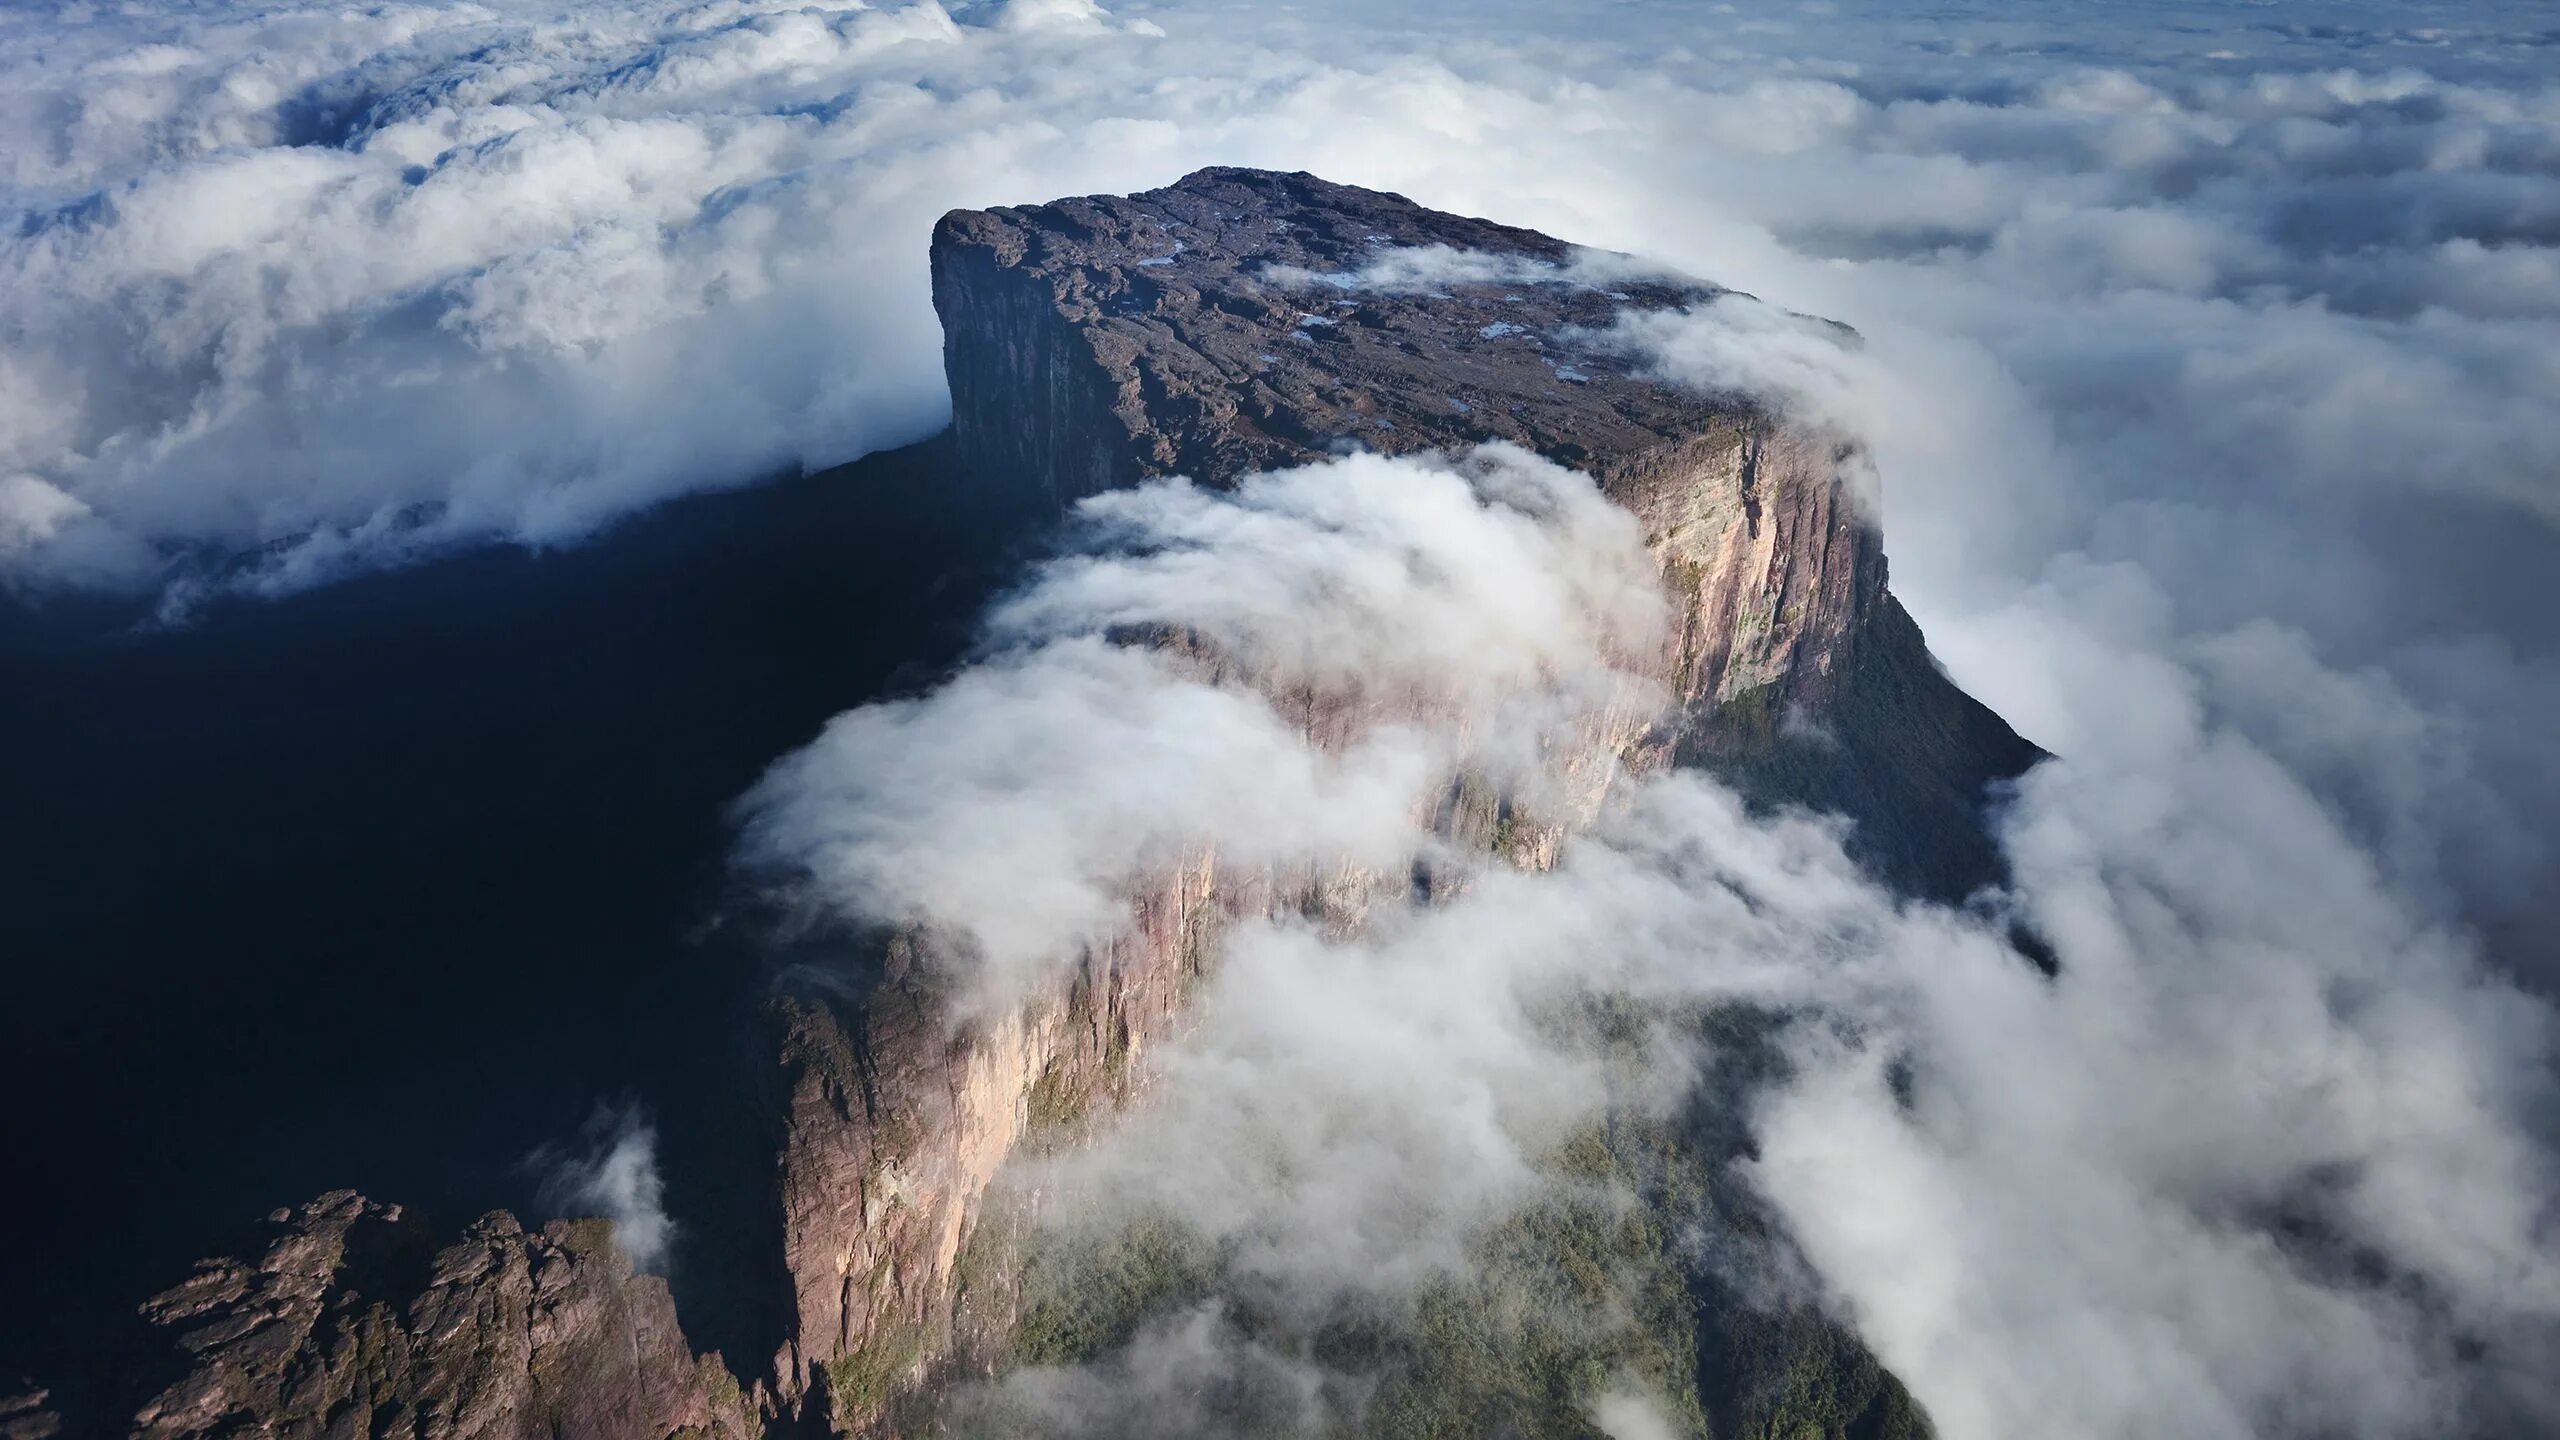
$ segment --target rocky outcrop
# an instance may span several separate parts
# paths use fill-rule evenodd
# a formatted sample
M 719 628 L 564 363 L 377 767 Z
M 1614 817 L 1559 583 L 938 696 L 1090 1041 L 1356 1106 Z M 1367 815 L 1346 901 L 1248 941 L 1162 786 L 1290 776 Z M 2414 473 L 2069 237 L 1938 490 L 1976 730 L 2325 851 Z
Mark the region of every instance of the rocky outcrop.
M 1860 496 L 1873 477 L 1851 438 L 1793 420 L 1750 396 L 1698 394 L 1653 379 L 1643 356 L 1606 338 L 1624 314 L 1695 307 L 1727 292 L 1543 236 L 1303 175 L 1213 168 L 1157 191 L 945 216 L 931 253 L 960 453 L 984 485 L 1036 489 L 1056 504 L 1170 473 L 1214 483 L 1359 447 L 1390 454 L 1507 441 L 1585 471 L 1644 522 L 1678 623 L 1660 669 L 1689 711 L 1682 749 L 1764 802 L 1805 802 L 1857 820 L 1856 848 L 1887 878 L 1913 892 L 1955 900 L 1996 873 L 1977 815 L 1986 785 L 2024 770 L 2040 753 L 1942 675 L 1887 585 L 1882 539 Z
M 1713 299 L 1717 287 L 1670 278 L 1580 283 L 1572 246 L 1538 233 L 1429 210 L 1402 198 L 1297 175 L 1208 169 L 1161 190 L 945 216 L 932 239 L 933 279 L 960 448 L 994 484 L 1040 486 L 1059 503 L 1177 472 L 1210 481 L 1302 462 L 1350 444 L 1394 454 L 1502 438 L 1566 463 L 1596 465 L 1697 436 L 1725 421 L 1736 434 L 1756 416 L 1746 403 L 1687 395 L 1633 378 L 1631 361 L 1564 340 L 1566 332 L 1607 327 L 1623 307 L 1661 309 Z
M 259 1259 L 206 1261 L 189 1281 L 147 1302 L 145 1317 L 170 1334 L 187 1357 L 188 1371 L 140 1409 L 131 1433 L 151 1440 L 244 1435 L 329 1437 L 412 1436 L 442 1440 L 705 1440 L 761 1434 L 756 1414 L 716 1355 L 697 1359 L 686 1344 L 663 1280 L 634 1273 L 602 1221 L 558 1222 L 532 1232 L 504 1213 L 491 1214 L 440 1251 L 398 1206 L 375 1204 L 350 1191 L 269 1217 L 275 1235 Z
M 0 1386 L 0 1440 L 50 1440 L 65 1433 L 61 1419 L 52 1406 L 50 1390 L 24 1379 Z

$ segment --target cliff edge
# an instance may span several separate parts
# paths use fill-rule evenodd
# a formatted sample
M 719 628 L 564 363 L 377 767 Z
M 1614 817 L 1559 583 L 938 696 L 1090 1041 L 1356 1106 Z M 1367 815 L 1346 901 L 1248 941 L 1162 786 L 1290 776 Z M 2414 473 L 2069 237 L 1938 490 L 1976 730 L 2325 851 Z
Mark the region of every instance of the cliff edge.
M 1665 383 L 1601 335 L 1627 311 L 1694 308 L 1726 292 L 1547 237 L 1303 175 L 1212 168 L 1156 191 L 947 215 L 934 232 L 932 270 L 965 483 L 1054 514 L 1084 497 L 1175 474 L 1211 485 L 1360 448 L 1394 454 L 1507 442 L 1584 471 L 1642 522 L 1674 619 L 1651 674 L 1680 701 L 1671 730 L 1590 737 L 1621 758 L 1705 765 L 1764 803 L 1801 803 L 1852 817 L 1858 854 L 1904 891 L 1955 901 L 1998 874 L 1981 811 L 1989 790 L 2040 753 L 1945 677 L 1887 587 L 1882 540 L 1859 495 L 1871 478 L 1855 439 L 1795 419 L 1748 395 L 1698 393 Z M 773 1383 L 856 1430 L 892 1425 L 900 1394 L 991 1363 L 1021 1303 L 1005 1267 L 979 1252 L 991 1180 L 1043 1119 L 1120 1099 L 1148 1048 L 1173 1029 L 1208 935 L 1231 918 L 1356 903 L 1361 876 L 1330 898 L 1270 875 L 1236 874 L 1209 859 L 1134 895 L 1136 923 L 998 1023 L 945 1025 L 894 941 L 867 1002 L 799 995 L 772 1006 L 789 1126 L 782 1146 L 782 1228 L 792 1301 Z M 1700 1338 L 1727 1426 L 1774 1418 L 1785 1384 L 1867 1396 L 1844 1415 L 1909 1411 L 1853 1339 L 1806 1311 L 1771 1322 L 1710 1320 Z M 1789 1326 L 1841 1360 L 1810 1382 L 1789 1369 L 1808 1345 L 1771 1338 Z M 1492 817 L 1451 814 L 1451 841 L 1488 844 Z M 1720 1316 L 1739 1307 L 1722 1292 L 1701 1297 Z

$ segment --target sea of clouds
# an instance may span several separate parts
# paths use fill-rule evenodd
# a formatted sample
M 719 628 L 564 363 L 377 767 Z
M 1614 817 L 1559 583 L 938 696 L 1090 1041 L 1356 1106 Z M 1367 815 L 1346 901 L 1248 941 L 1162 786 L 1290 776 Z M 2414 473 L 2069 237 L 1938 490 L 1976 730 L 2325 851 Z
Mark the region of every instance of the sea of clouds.
M 1874 895 L 1802 830 L 1750 824 L 1708 789 L 1674 785 L 1552 879 L 1617 865 L 1668 877 L 1644 923 L 1690 986 L 1754 964 L 1924 1057 L 1908 1111 L 1876 1079 L 1880 1046 L 1813 1054 L 1761 1115 L 1758 1176 L 1835 1303 L 1953 1435 L 2435 1433 L 2464 1404 L 2489 1420 L 2555 1413 L 2543 1366 L 2555 1313 L 2551 985 L 2560 978 L 2560 606 L 2560 27 L 2529 0 L 1530 5 L 832 4 L 561 0 L 339 7 L 156 2 L 10 6 L 0 23 L 0 573 L 16 604 L 102 589 L 185 607 L 214 592 L 273 596 L 470 543 L 569 544 L 651 503 L 925 437 L 947 418 L 923 247 L 942 210 L 1158 184 L 1206 162 L 1298 168 L 1636 253 L 1861 331 L 1849 351 L 1737 303 L 1618 335 L 1674 380 L 1759 386 L 1858 426 L 1875 450 L 1894 583 L 1957 678 L 2061 759 L 2035 772 L 2003 826 L 2021 911 L 2061 953 L 2060 978 L 2040 982 L 1984 931 Z M 1346 994 L 1429 948 L 1401 933 L 1331 964 Z M 2287 1247 L 2306 1228 L 2369 1248 L 2392 1284 Z M 877 714 L 842 723 L 922 764 L 940 738 Z M 1238 947 L 1235 984 L 1310 962 L 1284 937 Z M 846 850 L 861 884 L 932 882 Z M 1688 903 L 1765 929 L 1675 924 Z M 808 776 L 901 804 L 885 779 Z

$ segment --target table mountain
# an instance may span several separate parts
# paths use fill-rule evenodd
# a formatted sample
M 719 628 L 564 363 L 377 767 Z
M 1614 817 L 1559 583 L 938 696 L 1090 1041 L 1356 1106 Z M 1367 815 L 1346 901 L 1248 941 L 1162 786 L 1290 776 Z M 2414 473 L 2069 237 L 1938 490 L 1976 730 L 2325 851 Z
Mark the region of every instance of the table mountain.
M 1852 438 L 1753 395 L 1696 393 L 1664 382 L 1609 332 L 1626 312 L 1694 309 L 1726 292 L 1533 233 L 1302 175 L 1213 168 L 1158 191 L 947 215 L 932 237 L 932 277 L 953 401 L 952 478 L 1035 520 L 1099 492 L 1177 473 L 1210 485 L 1359 448 L 1399 454 L 1507 442 L 1584 471 L 1642 522 L 1675 621 L 1650 669 L 1678 702 L 1672 720 L 1581 737 L 1603 757 L 1707 766 L 1762 803 L 1805 803 L 1849 815 L 1865 862 L 1908 893 L 1953 901 L 1997 875 L 1981 806 L 2039 753 L 1944 676 L 1889 590 L 1864 453 Z M 496 1215 L 441 1252 L 420 1244 L 394 1212 L 342 1193 L 290 1214 L 263 1260 L 215 1262 L 150 1308 L 179 1342 L 187 1371 L 142 1410 L 141 1434 L 732 1434 L 751 1424 L 887 1433 L 913 1397 L 1001 1363 L 1025 1303 L 1018 1233 L 990 1220 L 996 1176 L 1029 1139 L 1069 1136 L 1126 1097 L 1178 1017 L 1220 923 L 1247 914 L 1355 915 L 1371 891 L 1407 878 L 1238 872 L 1210 855 L 1167 870 L 1134 895 L 1134 921 L 1002 1017 L 955 1018 L 913 936 L 883 936 L 855 984 L 797 989 L 772 1000 L 761 1045 L 775 1169 L 738 1201 L 779 1244 L 734 1247 L 767 1258 L 772 1365 L 743 1391 L 716 1357 L 695 1358 L 658 1281 L 631 1273 L 592 1227 L 556 1224 L 537 1234 Z M 1729 1270 L 1698 1267 L 1674 1339 L 1694 1350 L 1698 1414 L 1721 1434 L 1918 1436 L 1927 1428 L 1909 1398 L 1848 1333 L 1801 1302 L 1749 1303 Z M 1442 833 L 1522 865 L 1543 864 L 1577 816 L 1512 817 L 1454 780 Z M 1748 1140 L 1734 1116 L 1703 1112 L 1688 1134 L 1655 1138 L 1706 1176 Z M 1690 1212 L 1775 1245 L 1745 1197 L 1719 1179 Z M 1719 1052 L 1756 1065 L 1746 1025 Z

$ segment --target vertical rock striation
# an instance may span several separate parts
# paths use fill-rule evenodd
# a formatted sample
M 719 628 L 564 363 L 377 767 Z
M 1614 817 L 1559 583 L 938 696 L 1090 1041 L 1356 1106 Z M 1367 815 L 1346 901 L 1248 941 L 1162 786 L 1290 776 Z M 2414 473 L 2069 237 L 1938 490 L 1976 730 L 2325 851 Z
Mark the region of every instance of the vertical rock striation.
M 963 1306 L 1006 1303 L 968 1286 L 960 1265 L 995 1173 L 1033 1130 L 1123 1097 L 1135 1061 L 1177 1015 L 1212 925 L 1216 870 L 1205 861 L 1178 868 L 1134 903 L 1134 923 L 1001 1016 L 962 1021 L 920 951 L 927 937 L 907 933 L 886 943 L 881 976 L 856 1006 L 822 992 L 781 998 L 771 1006 L 787 1114 L 778 1172 L 784 1259 L 789 1278 L 791 1328 L 775 1367 L 781 1393 L 849 1430 L 875 1426 L 896 1397 L 960 1347 L 973 1325 Z
M 787 1116 L 778 1168 L 784 1255 L 791 1293 L 791 1329 L 776 1360 L 776 1393 L 847 1432 L 894 1431 L 898 1402 L 938 1376 L 991 1363 L 1018 1311 L 1018 1273 L 974 1243 L 999 1169 L 1030 1139 L 1069 1136 L 1088 1115 L 1128 1099 L 1149 1049 L 1174 1031 L 1219 929 L 1241 918 L 1301 915 L 1347 930 L 1380 898 L 1408 894 L 1413 877 L 1338 866 L 1320 870 L 1236 867 L 1203 853 L 1136 886 L 1129 925 L 1062 964 L 1011 1007 L 993 1016 L 954 1003 L 929 958 L 935 937 L 912 929 L 884 940 L 877 974 L 856 998 L 830 987 L 777 999 L 770 1008 Z M 1459 774 L 1417 820 L 1458 846 L 1537 866 L 1552 861 L 1562 835 L 1597 805 L 1608 760 L 1648 740 L 1649 710 L 1605 707 L 1559 744 L 1557 803 L 1577 813 L 1543 816 L 1509 808 L 1499 790 Z M 1297 693 L 1294 720 L 1315 743 L 1341 744 L 1368 726 L 1409 717 L 1395 705 Z M 1170 635 L 1158 643 L 1241 684 L 1255 681 Z

